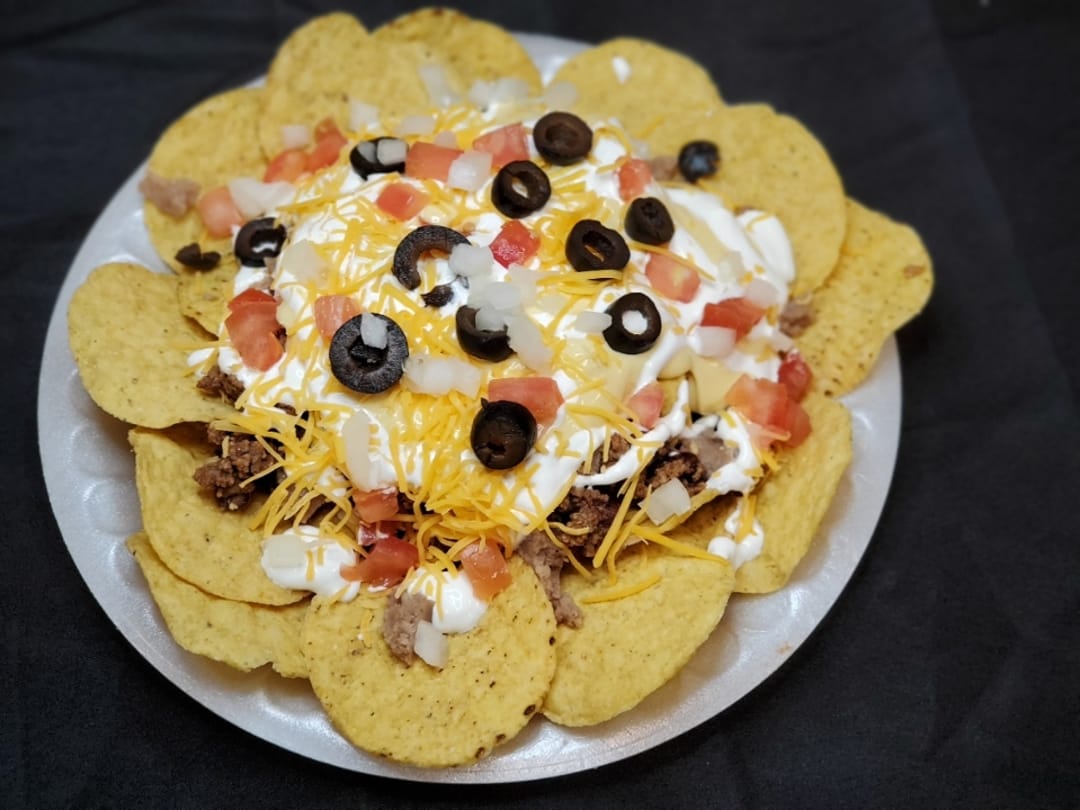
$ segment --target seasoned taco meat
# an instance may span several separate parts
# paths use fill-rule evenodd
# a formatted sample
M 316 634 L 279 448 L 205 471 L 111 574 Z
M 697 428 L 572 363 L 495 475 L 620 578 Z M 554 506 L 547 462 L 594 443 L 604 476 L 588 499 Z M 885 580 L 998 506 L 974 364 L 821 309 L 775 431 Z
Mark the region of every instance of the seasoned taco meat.
M 200 191 L 199 183 L 186 178 L 165 178 L 149 171 L 139 183 L 138 189 L 146 199 L 164 213 L 175 218 L 181 217 L 193 207 L 198 199 Z
M 430 621 L 433 614 L 434 602 L 423 594 L 406 593 L 399 597 L 391 597 L 388 602 L 382 625 L 383 636 L 393 655 L 407 665 L 411 665 L 415 659 L 414 647 L 419 621 Z
M 557 623 L 576 628 L 581 626 L 583 617 L 580 609 L 570 595 L 562 592 L 561 583 L 561 571 L 567 560 L 563 551 L 554 544 L 544 531 L 535 531 L 526 536 L 517 547 L 515 551 L 536 573 L 553 608 Z
M 790 299 L 785 305 L 780 315 L 779 322 L 781 331 L 790 337 L 798 337 L 814 322 L 813 314 L 810 302 L 810 295 Z
M 210 371 L 198 380 L 196 387 L 202 392 L 212 396 L 219 395 L 233 404 L 244 390 L 244 384 L 236 377 L 223 371 L 216 365 L 211 367 Z
M 230 433 L 208 427 L 208 440 L 221 448 L 222 456 L 203 465 L 194 472 L 193 477 L 202 488 L 211 492 L 221 507 L 230 511 L 236 511 L 247 505 L 256 490 L 255 483 L 249 479 L 264 472 L 274 464 L 274 458 L 266 448 L 255 438 L 246 434 Z

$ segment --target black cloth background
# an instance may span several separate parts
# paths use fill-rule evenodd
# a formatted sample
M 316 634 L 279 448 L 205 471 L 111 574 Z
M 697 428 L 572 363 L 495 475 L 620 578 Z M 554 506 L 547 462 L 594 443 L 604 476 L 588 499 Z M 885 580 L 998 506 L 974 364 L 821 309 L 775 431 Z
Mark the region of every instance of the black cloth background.
M 835 609 L 782 669 L 736 706 L 655 750 L 595 771 L 524 785 L 457 788 L 390 781 L 325 767 L 257 740 L 204 710 L 153 670 L 114 629 L 77 574 L 51 515 L 38 458 L 35 393 L 43 339 L 57 291 L 82 238 L 112 193 L 142 160 L 163 128 L 191 103 L 262 73 L 282 37 L 307 18 L 345 2 L 145 2 L 9 3 L 0 26 L 0 215 L 6 445 L 0 470 L 0 567 L 3 649 L 0 665 L 0 806 L 14 807 L 693 806 L 1075 806 L 1080 800 L 1080 523 L 1075 512 L 1080 489 L 1080 378 L 1078 178 L 1080 169 L 1080 18 L 1073 4 L 987 0 L 792 3 L 737 0 L 705 2 L 464 2 L 464 10 L 516 29 L 596 41 L 622 34 L 646 36 L 694 56 L 713 73 L 729 101 L 763 100 L 803 120 L 828 147 L 853 197 L 918 227 L 936 261 L 937 287 L 927 311 L 899 334 L 905 399 L 901 443 L 892 491 L 869 551 Z M 407 8 L 405 3 L 367 2 L 354 8 L 372 28 Z

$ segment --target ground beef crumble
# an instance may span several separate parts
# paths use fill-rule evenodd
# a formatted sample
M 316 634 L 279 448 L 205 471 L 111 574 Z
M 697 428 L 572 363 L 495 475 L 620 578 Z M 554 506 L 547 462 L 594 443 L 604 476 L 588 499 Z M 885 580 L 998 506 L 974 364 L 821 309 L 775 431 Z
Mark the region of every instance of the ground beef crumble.
M 244 384 L 235 376 L 224 372 L 216 364 L 204 376 L 200 378 L 196 384 L 197 389 L 206 394 L 213 396 L 220 395 L 230 403 L 234 403 L 244 390 Z
M 382 633 L 393 655 L 407 665 L 411 665 L 415 659 L 414 645 L 419 621 L 430 621 L 433 614 L 434 602 L 423 594 L 406 593 L 399 597 L 389 597 L 382 625 Z
M 561 570 L 568 561 L 563 551 L 541 530 L 528 534 L 514 550 L 536 573 L 553 608 L 557 623 L 576 628 L 581 626 L 583 617 L 580 609 L 569 594 L 563 593 L 561 586 Z
M 275 463 L 273 456 L 255 437 L 244 434 L 224 432 L 208 426 L 207 435 L 209 441 L 221 449 L 222 456 L 207 462 L 196 470 L 193 476 L 200 487 L 211 492 L 221 507 L 229 511 L 236 511 L 245 507 L 255 493 L 258 481 L 247 480 L 264 472 Z
M 779 324 L 781 332 L 793 338 L 799 336 L 813 323 L 814 319 L 810 301 L 810 294 L 790 299 L 785 305 L 780 315 Z

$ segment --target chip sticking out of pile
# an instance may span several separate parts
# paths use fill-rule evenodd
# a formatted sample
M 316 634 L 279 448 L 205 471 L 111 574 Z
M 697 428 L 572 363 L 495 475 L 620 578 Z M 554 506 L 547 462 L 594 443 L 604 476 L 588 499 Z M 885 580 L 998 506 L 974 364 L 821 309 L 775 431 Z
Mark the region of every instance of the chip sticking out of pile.
M 707 72 L 684 56 L 642 40 L 614 39 L 568 59 L 546 88 L 521 43 L 499 27 L 444 8 L 405 15 L 372 32 L 346 13 L 317 17 L 289 36 L 270 65 L 264 87 L 228 91 L 194 106 L 163 133 L 148 161 L 145 219 L 151 241 L 172 273 L 117 262 L 97 268 L 74 295 L 68 314 L 70 344 L 85 387 L 99 407 L 129 424 L 144 530 L 128 540 L 169 631 L 181 647 L 246 672 L 267 664 L 287 678 L 307 678 L 335 728 L 364 752 L 431 769 L 468 764 L 488 755 L 540 716 L 566 726 L 597 725 L 632 709 L 675 677 L 720 623 L 732 593 L 768 593 L 787 584 L 824 521 L 851 458 L 851 422 L 838 397 L 865 380 L 888 336 L 923 308 L 934 282 L 929 258 L 916 232 L 848 199 L 824 147 L 798 122 L 764 105 L 727 105 Z M 624 484 L 608 526 L 590 525 L 587 511 L 525 518 L 535 499 L 514 472 L 479 471 L 465 486 L 490 513 L 445 514 L 404 492 L 420 463 L 403 452 L 384 461 L 403 489 L 366 486 L 378 459 L 352 452 L 358 434 L 367 449 L 381 436 L 377 415 L 409 413 L 427 433 L 459 438 L 443 417 L 468 420 L 486 388 L 487 365 L 469 354 L 444 376 L 446 409 L 426 412 L 420 366 L 461 352 L 441 313 L 463 305 L 449 282 L 438 285 L 427 248 L 417 253 L 424 303 L 412 305 L 411 325 L 441 342 L 439 353 L 417 359 L 424 344 L 412 340 L 401 395 L 354 392 L 332 378 L 324 402 L 288 403 L 254 374 L 208 393 L 195 384 L 215 362 L 234 355 L 244 324 L 271 362 L 297 343 L 322 353 L 343 323 L 362 315 L 340 270 L 354 246 L 401 238 L 421 222 L 475 237 L 482 220 L 446 202 L 483 188 L 474 178 L 527 154 L 552 177 L 545 192 L 533 172 L 507 184 L 504 194 L 586 201 L 581 210 L 552 212 L 532 246 L 522 216 L 503 214 L 499 260 L 518 286 L 489 293 L 505 309 L 528 293 L 552 317 L 608 285 L 619 289 L 620 271 L 571 268 L 559 234 L 585 213 L 613 231 L 623 227 L 626 206 L 592 200 L 585 176 L 533 151 L 528 140 L 546 98 L 560 98 L 560 109 L 602 126 L 650 160 L 585 163 L 629 185 L 633 168 L 660 186 L 707 190 L 739 216 L 748 210 L 781 223 L 795 267 L 789 290 L 805 314 L 782 353 L 804 357 L 813 373 L 797 396 L 811 428 L 797 441 L 765 431 L 746 495 L 698 488 L 681 508 L 660 509 L 659 486 L 638 497 Z M 715 357 L 673 353 L 648 398 L 634 391 L 643 366 L 609 361 L 609 318 L 552 349 L 543 324 L 511 348 L 538 366 L 560 359 L 597 384 L 571 404 L 555 389 L 534 432 L 542 438 L 558 412 L 630 427 L 629 447 L 643 446 L 642 403 L 651 397 L 658 412 L 722 413 L 740 374 Z M 284 248 L 326 303 L 318 318 L 305 315 L 307 304 L 270 287 L 277 253 L 242 264 L 233 242 L 239 222 L 207 212 L 208 193 L 237 206 L 238 179 L 260 194 L 277 181 L 305 190 L 266 209 L 306 234 Z M 409 569 L 468 580 L 474 622 L 456 628 L 436 624 L 460 592 L 444 583 L 421 624 L 444 656 L 404 663 L 385 634 L 389 614 L 413 581 L 372 578 L 391 548 Z M 264 566 L 271 535 L 313 572 L 336 553 L 352 560 L 329 572 L 338 590 L 318 596 L 274 582 Z M 374 217 L 320 245 L 319 217 L 369 172 L 392 180 L 358 205 Z M 351 272 L 383 288 L 387 300 L 407 301 L 396 255 Z M 347 355 L 359 363 L 379 363 L 387 338 L 370 316 L 353 324 L 365 342 Z M 679 175 L 679 150 L 692 139 L 712 145 L 715 171 Z M 193 476 L 242 440 L 252 451 L 212 480 L 212 495 Z M 695 266 L 665 241 L 644 245 L 631 239 L 634 255 L 675 259 L 669 282 Z M 491 303 L 470 327 L 487 346 L 500 338 L 498 306 Z M 476 127 L 473 104 L 499 124 L 500 103 L 520 111 L 496 134 Z M 546 557 L 512 553 L 522 537 L 547 535 Z M 553 132 L 558 149 L 574 141 L 574 119 L 563 117 Z M 588 533 L 597 533 L 595 557 L 565 548 Z M 600 227 L 585 251 L 592 262 L 609 249 Z M 610 434 L 581 465 L 608 461 Z M 719 554 L 717 538 L 745 551 L 755 537 L 756 554 Z M 472 270 L 462 252 L 449 257 L 459 280 Z M 566 270 L 545 279 L 526 255 Z M 296 377 L 318 379 L 319 365 L 297 364 Z M 571 464 L 559 484 L 567 495 L 578 468 Z M 513 357 L 499 368 L 533 372 Z M 629 319 L 630 343 L 645 329 Z M 609 391 L 635 392 L 629 406 Z M 359 402 L 366 418 L 344 419 Z

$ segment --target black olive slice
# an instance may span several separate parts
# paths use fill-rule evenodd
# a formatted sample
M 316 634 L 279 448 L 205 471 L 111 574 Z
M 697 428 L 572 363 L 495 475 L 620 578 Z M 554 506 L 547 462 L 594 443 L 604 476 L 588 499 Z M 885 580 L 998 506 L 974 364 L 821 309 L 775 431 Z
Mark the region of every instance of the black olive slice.
M 584 219 L 576 223 L 571 230 L 567 240 L 565 251 L 568 260 L 577 271 L 609 269 L 624 269 L 630 258 L 630 252 L 623 237 L 617 231 L 607 228 L 596 220 Z
M 661 318 L 657 307 L 648 295 L 638 292 L 633 292 L 622 296 L 610 305 L 606 311 L 612 318 L 611 324 L 602 333 L 605 340 L 613 350 L 626 354 L 637 354 L 647 351 L 658 339 L 661 329 Z
M 439 250 L 450 253 L 455 245 L 469 244 L 467 238 L 460 233 L 444 226 L 432 225 L 424 225 L 417 228 L 404 237 L 395 250 L 392 267 L 393 274 L 401 284 L 411 291 L 420 285 L 420 277 L 417 267 L 418 260 L 424 253 L 433 250 Z
M 627 234 L 636 241 L 652 245 L 659 245 L 669 242 L 674 234 L 674 224 L 668 211 L 661 200 L 651 197 L 641 197 L 634 200 L 628 208 L 624 224 Z
M 710 141 L 700 140 L 689 142 L 682 147 L 678 156 L 678 166 L 681 173 L 686 180 L 692 183 L 703 177 L 708 177 L 716 174 L 720 161 L 719 149 L 716 144 Z
M 496 362 L 503 360 L 513 354 L 513 350 L 510 346 L 507 328 L 496 330 L 483 330 L 476 327 L 477 308 L 460 306 L 455 315 L 457 337 L 462 349 L 471 355 L 480 359 Z
M 507 400 L 490 402 L 482 400 L 481 409 L 474 419 L 471 432 L 471 446 L 478 459 L 488 468 L 500 470 L 509 469 L 520 463 L 529 453 L 537 437 L 537 423 L 531 412 L 519 403 Z
M 576 162 L 587 156 L 591 150 L 593 135 L 591 128 L 582 119 L 571 113 L 565 112 L 552 112 L 543 116 L 534 126 L 533 139 L 538 152 L 551 163 L 557 165 L 568 165 Z
M 549 180 L 545 172 L 533 162 L 526 160 L 519 160 L 508 163 L 499 170 L 493 182 L 491 194 L 492 203 L 504 215 L 511 218 L 521 218 L 543 207 L 550 197 L 551 189 Z
M 175 255 L 175 260 L 181 264 L 192 269 L 204 271 L 212 269 L 218 265 L 221 257 L 219 252 L 215 251 L 203 252 L 198 243 L 192 243 L 179 249 Z
M 331 368 L 336 378 L 344 385 L 354 391 L 371 394 L 379 393 L 388 389 L 402 377 L 405 362 L 409 355 L 407 338 L 398 324 L 384 315 L 373 313 L 363 313 L 352 318 L 339 327 L 332 338 L 329 353 Z M 386 346 L 367 346 L 362 335 L 364 319 L 372 318 L 385 322 L 386 332 Z
M 435 308 L 439 308 L 449 303 L 453 297 L 453 288 L 451 284 L 443 284 L 435 286 L 428 292 L 420 294 L 426 306 Z
M 381 137 L 361 142 L 350 151 L 349 158 L 353 168 L 365 181 L 371 174 L 377 174 L 404 171 L 405 163 L 401 162 L 385 164 L 378 160 L 378 147 L 381 142 L 399 140 L 395 138 L 385 137 Z
M 235 254 L 244 266 L 263 267 L 266 259 L 278 256 L 286 240 L 286 228 L 282 225 L 276 225 L 272 216 L 248 221 L 237 233 L 235 241 Z

